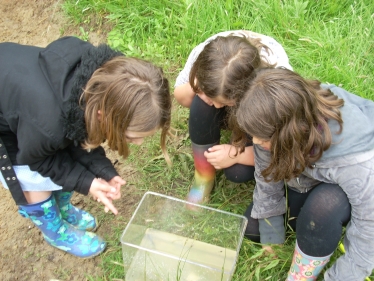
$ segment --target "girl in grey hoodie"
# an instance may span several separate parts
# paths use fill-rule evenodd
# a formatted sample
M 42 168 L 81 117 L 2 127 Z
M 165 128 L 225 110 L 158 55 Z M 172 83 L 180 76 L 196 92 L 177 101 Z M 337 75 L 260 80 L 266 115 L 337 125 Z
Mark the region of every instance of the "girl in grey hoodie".
M 256 184 L 252 203 L 246 212 L 249 222 L 246 233 L 247 237 L 265 244 L 282 244 L 285 238 L 284 216 L 287 204 L 290 212 L 289 216 L 296 218 L 290 224 L 296 231 L 296 239 L 294 257 L 286 280 L 316 280 L 340 241 L 343 227 L 346 226 L 344 241 L 346 252 L 324 272 L 324 281 L 359 281 L 370 275 L 374 267 L 374 102 L 359 97 L 333 85 L 323 85 L 318 81 L 306 80 L 296 73 L 285 69 L 263 69 L 256 72 L 250 81 L 250 85 L 236 111 L 237 137 L 234 144 L 243 147 L 246 133 L 253 137 L 255 160 L 255 174 Z

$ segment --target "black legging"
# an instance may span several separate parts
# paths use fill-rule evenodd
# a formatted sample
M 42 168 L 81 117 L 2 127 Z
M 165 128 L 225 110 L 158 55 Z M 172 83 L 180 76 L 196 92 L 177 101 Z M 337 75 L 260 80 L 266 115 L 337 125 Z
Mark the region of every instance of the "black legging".
M 294 231 L 296 227 L 296 235 L 299 247 L 305 254 L 316 257 L 322 257 L 331 254 L 336 248 L 341 237 L 343 227 L 349 222 L 351 213 L 351 207 L 346 194 L 338 185 L 334 184 L 321 183 L 310 191 L 306 193 L 299 193 L 288 188 L 288 204 L 289 210 L 288 219 L 288 224 Z M 256 242 L 260 242 L 260 237 L 258 220 L 250 217 L 253 204 L 252 202 L 244 214 L 248 219 L 248 223 L 245 235 L 248 239 Z
M 218 109 L 207 104 L 196 95 L 193 100 L 190 108 L 189 125 L 189 134 L 193 143 L 201 145 L 208 145 L 220 142 L 221 132 L 220 134 L 221 128 L 228 127 L 225 123 L 227 113 L 226 106 Z M 236 164 L 224 169 L 225 177 L 229 180 L 236 183 L 246 182 L 250 180 L 254 179 L 254 167 L 240 164 Z

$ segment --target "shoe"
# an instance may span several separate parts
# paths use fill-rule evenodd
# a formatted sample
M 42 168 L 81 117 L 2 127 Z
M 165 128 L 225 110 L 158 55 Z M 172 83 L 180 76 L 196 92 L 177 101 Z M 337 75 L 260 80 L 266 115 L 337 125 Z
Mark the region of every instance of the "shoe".
M 44 238 L 48 244 L 68 253 L 81 258 L 90 258 L 99 255 L 106 247 L 106 242 L 100 237 L 94 233 L 78 229 L 64 220 L 61 215 L 60 210 L 56 202 L 55 198 L 52 194 L 49 198 L 39 203 L 26 205 L 19 205 L 19 212 L 23 217 L 30 218 L 33 223 L 40 229 L 43 234 Z
M 58 191 L 53 191 L 53 194 L 59 207 L 61 213 L 62 219 L 66 221 L 70 224 L 81 230 L 91 231 L 93 232 L 97 229 L 98 225 L 96 218 L 89 213 L 76 207 L 71 204 L 71 198 L 74 192 L 64 192 L 60 190 Z

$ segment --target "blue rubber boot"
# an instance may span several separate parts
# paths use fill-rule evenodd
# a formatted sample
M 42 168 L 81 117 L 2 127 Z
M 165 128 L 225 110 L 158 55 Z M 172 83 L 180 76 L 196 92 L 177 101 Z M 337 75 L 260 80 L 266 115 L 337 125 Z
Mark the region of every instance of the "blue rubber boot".
M 93 233 L 77 229 L 62 219 L 59 208 L 53 195 L 52 195 L 47 199 L 39 203 L 27 205 L 19 205 L 19 213 L 23 216 L 30 219 L 41 231 L 47 243 L 61 250 L 81 258 L 91 258 L 101 253 L 106 248 L 106 244 L 100 237 Z
M 53 191 L 54 196 L 61 213 L 62 219 L 66 221 L 70 224 L 81 230 L 91 231 L 95 231 L 98 225 L 96 218 L 89 213 L 74 206 L 70 202 L 73 192 L 64 192 L 60 190 L 58 191 Z

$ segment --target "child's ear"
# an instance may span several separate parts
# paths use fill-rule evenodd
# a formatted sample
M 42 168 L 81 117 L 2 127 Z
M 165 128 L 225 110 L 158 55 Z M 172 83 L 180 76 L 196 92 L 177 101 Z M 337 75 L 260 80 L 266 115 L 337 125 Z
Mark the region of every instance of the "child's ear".
M 98 110 L 98 113 L 97 117 L 98 115 L 98 120 L 101 121 L 102 119 L 102 114 L 101 110 Z

